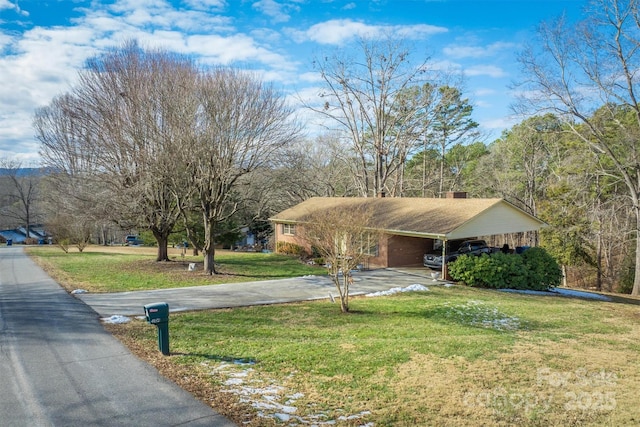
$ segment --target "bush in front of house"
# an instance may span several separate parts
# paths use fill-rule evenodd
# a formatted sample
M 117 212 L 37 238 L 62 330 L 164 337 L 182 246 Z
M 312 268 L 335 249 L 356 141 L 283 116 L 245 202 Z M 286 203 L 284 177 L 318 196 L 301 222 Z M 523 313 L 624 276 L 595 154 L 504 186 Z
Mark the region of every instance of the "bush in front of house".
M 302 257 L 307 257 L 308 253 L 303 246 L 288 242 L 277 242 L 276 251 L 278 253 L 288 255 L 292 255 Z
M 559 286 L 562 280 L 562 271 L 556 259 L 552 256 L 544 249 L 540 247 L 534 247 L 527 250 L 520 255 L 530 275 L 530 281 L 548 289 L 549 288 Z
M 561 270 L 554 258 L 541 248 L 530 248 L 521 255 L 505 254 L 500 252 L 489 255 L 485 254 L 478 256 L 465 255 L 460 257 L 454 262 L 448 265 L 449 273 L 453 280 L 459 281 L 471 286 L 498 289 L 541 290 L 547 290 L 551 287 L 558 286 L 561 281 Z

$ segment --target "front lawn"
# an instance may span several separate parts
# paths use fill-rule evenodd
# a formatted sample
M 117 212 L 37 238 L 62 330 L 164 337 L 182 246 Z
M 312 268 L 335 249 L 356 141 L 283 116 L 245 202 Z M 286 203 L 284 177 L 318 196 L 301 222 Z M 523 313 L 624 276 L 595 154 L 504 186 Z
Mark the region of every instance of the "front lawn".
M 147 247 L 106 246 L 90 246 L 81 253 L 76 249 L 66 253 L 54 246 L 35 246 L 26 248 L 27 252 L 59 283 L 68 290 L 81 288 L 91 292 L 117 292 L 184 287 L 295 277 L 311 274 L 326 274 L 326 269 L 303 264 L 296 259 L 282 255 L 250 252 L 217 251 L 215 257 L 217 268 L 220 274 L 212 276 L 204 274 L 202 256 L 183 255 L 179 249 L 171 248 L 169 252 L 171 261 L 165 262 L 155 262 L 156 249 Z M 187 271 L 190 263 L 196 263 L 196 271 Z
M 123 324 L 110 324 L 105 327 L 159 371 L 240 425 L 439 426 L 628 426 L 640 424 L 636 401 L 640 391 L 640 316 L 637 305 L 558 297 L 517 294 L 462 286 L 444 287 L 416 277 L 429 291 L 396 294 L 392 296 L 352 298 L 350 314 L 341 314 L 339 305 L 326 301 L 170 314 L 170 356 L 162 356 L 158 349 L 156 328 L 137 318 Z M 94 264 L 99 256 L 78 257 Z M 61 257 L 48 258 L 52 270 Z M 73 283 L 76 273 L 67 269 L 68 280 Z M 91 266 L 87 264 L 75 270 L 82 272 Z M 245 270 L 240 261 L 236 268 Z

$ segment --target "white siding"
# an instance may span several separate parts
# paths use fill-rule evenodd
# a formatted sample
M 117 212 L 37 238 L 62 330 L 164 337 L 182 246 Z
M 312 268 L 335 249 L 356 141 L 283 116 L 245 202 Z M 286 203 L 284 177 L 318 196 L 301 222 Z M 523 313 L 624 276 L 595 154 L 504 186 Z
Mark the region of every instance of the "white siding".
M 506 203 L 499 203 L 486 210 L 447 234 L 447 239 L 454 239 L 481 236 L 512 233 L 538 230 L 544 226 L 543 222 Z

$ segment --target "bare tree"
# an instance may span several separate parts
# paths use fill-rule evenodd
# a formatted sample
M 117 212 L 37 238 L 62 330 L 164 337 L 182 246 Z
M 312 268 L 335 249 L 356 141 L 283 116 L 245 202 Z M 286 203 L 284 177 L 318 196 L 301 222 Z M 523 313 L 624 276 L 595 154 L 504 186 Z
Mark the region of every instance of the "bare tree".
M 551 112 L 563 120 L 573 134 L 600 156 L 605 157 L 614 165 L 616 175 L 627 187 L 630 213 L 635 217 L 635 233 L 636 247 L 635 276 L 632 295 L 640 295 L 640 105 L 638 101 L 637 72 L 640 65 L 640 31 L 638 23 L 640 19 L 637 0 L 594 0 L 589 11 L 589 18 L 575 26 L 569 26 L 563 17 L 551 23 L 543 23 L 539 28 L 537 44 L 524 50 L 519 59 L 526 79 L 521 83 L 523 95 L 518 106 L 519 111 L 540 113 Z
M 31 238 L 31 233 L 32 225 L 43 220 L 40 209 L 41 202 L 40 185 L 42 175 L 40 168 L 24 168 L 21 162 L 5 159 L 0 162 L 0 167 L 3 171 L 3 175 L 8 184 L 3 195 L 4 199 L 2 209 L 2 215 L 14 223 L 25 227 L 26 237 Z
M 236 69 L 221 68 L 205 73 L 200 82 L 199 96 L 201 107 L 198 119 L 199 132 L 198 139 L 191 144 L 189 155 L 192 160 L 188 170 L 194 181 L 194 187 L 197 191 L 196 197 L 203 220 L 205 234 L 204 251 L 204 269 L 207 274 L 216 274 L 214 261 L 217 226 L 238 211 L 238 202 L 234 187 L 240 177 L 272 163 L 280 150 L 296 139 L 299 132 L 297 125 L 292 120 L 292 110 L 286 103 L 282 95 L 271 86 L 260 81 L 255 75 Z
M 333 281 L 340 297 L 341 310 L 344 314 L 349 311 L 349 291 L 352 280 L 351 271 L 355 269 L 367 259 L 376 253 L 382 233 L 372 227 L 373 212 L 365 207 L 349 208 L 349 214 L 345 215 L 344 210 L 339 208 L 327 209 L 310 213 L 302 226 L 301 237 L 307 244 L 321 255 L 329 269 L 329 274 Z
M 407 156 L 415 149 L 417 143 L 415 129 L 419 127 L 420 113 L 426 106 L 408 102 L 409 98 L 403 95 L 411 85 L 416 84 L 426 69 L 426 61 L 416 66 L 409 63 L 409 49 L 400 41 L 389 38 L 383 41 L 359 39 L 359 57 L 349 58 L 339 52 L 331 56 L 325 56 L 313 62 L 327 89 L 321 93 L 324 105 L 308 107 L 338 125 L 340 129 L 347 132 L 360 164 L 356 174 L 359 178 L 362 196 L 382 195 L 395 186 L 388 182 L 391 176 L 402 169 Z
M 50 106 L 37 111 L 35 122 L 45 161 L 58 171 L 82 181 L 99 183 L 104 193 L 81 192 L 86 198 L 94 200 L 96 206 L 104 205 L 106 197 L 111 207 L 111 218 L 126 228 L 142 228 L 151 230 L 158 243 L 158 260 L 166 260 L 168 237 L 180 214 L 175 195 L 187 190 L 172 188 L 178 181 L 172 177 L 186 168 L 179 163 L 181 146 L 194 140 L 197 103 L 195 99 L 198 71 L 189 58 L 163 51 L 146 51 L 133 42 L 127 42 L 124 46 L 90 59 L 85 68 L 79 75 L 79 82 L 72 93 L 55 99 Z

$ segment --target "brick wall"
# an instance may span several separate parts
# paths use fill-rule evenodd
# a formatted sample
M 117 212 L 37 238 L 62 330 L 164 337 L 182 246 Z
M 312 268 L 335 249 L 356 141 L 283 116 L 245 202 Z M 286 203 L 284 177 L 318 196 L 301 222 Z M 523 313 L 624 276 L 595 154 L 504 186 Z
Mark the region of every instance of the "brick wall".
M 434 240 L 414 237 L 400 236 L 390 236 L 388 244 L 388 267 L 415 266 L 421 266 L 422 264 L 423 255 L 433 248 L 433 241 Z

